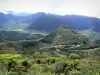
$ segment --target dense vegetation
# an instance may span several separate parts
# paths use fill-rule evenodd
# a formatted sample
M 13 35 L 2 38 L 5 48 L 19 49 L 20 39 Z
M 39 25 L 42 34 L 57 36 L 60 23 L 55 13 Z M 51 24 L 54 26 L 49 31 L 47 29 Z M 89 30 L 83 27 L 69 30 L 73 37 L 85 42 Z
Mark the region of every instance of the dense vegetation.
M 43 52 L 45 51 L 40 52 L 40 51 L 26 52 L 19 54 L 1 54 L 0 57 L 0 74 L 3 75 L 56 75 L 54 74 L 61 75 L 99 75 L 100 73 L 100 55 L 99 57 L 100 53 L 100 49 L 96 49 L 96 50 L 77 51 L 78 50 L 74 51 L 65 52 L 61 51 L 54 52 L 56 51 Z
M 88 39 L 83 36 L 77 32 L 70 29 L 64 29 L 60 28 L 56 29 L 56 30 L 52 32 L 43 39 L 41 41 L 53 44 L 57 45 L 55 44 L 61 44 L 59 45 L 63 44 L 67 44 L 65 45 L 70 44 L 68 45 L 76 43 L 77 44 L 83 44 L 84 42 L 88 42 Z
M 15 31 L 0 31 L 0 41 L 12 41 L 25 40 L 37 39 L 42 38 L 45 36 L 41 34 L 40 34 L 33 32 L 35 33 L 30 32 L 30 34 L 27 30 L 27 32 Z

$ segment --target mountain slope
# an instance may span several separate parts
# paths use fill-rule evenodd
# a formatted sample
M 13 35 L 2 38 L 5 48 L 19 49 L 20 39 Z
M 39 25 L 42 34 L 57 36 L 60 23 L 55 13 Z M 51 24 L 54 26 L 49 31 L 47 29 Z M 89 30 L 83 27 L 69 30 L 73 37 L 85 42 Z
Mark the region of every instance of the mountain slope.
M 80 31 L 80 33 L 88 38 L 91 42 L 96 42 L 94 41 L 100 40 L 100 33 L 96 32 L 92 30 L 82 30 L 84 31 Z
M 71 29 L 80 31 L 86 29 L 91 29 L 97 32 L 100 32 L 99 27 L 100 29 L 100 19 L 98 18 L 85 16 L 77 15 L 67 15 L 63 16 L 50 14 L 45 14 L 45 13 L 41 16 L 29 26 L 29 29 L 33 29 L 43 31 L 49 31 L 49 32 L 54 30 L 63 24 L 67 25 L 69 29 L 70 27 Z
M 86 38 L 80 34 L 72 30 L 68 29 L 56 29 L 56 30 L 52 32 L 43 39 L 42 38 L 41 42 L 53 44 L 73 44 L 71 43 L 79 44 L 83 44 L 88 42 Z
M 23 16 L 19 16 L 15 14 L 8 14 L 0 13 L 0 30 L 12 30 L 16 29 L 14 30 L 19 29 L 25 29 L 39 17 L 39 14 L 38 13 L 34 14 L 27 15 Z
M 42 34 L 37 34 L 27 33 L 14 31 L 0 31 L 0 41 L 3 42 L 4 40 L 8 41 L 12 41 L 25 40 L 31 40 L 38 39 L 44 37 Z
M 56 18 L 52 15 L 42 14 L 39 19 L 38 19 L 29 26 L 29 29 L 33 29 L 37 30 L 50 32 L 54 30 L 60 26 L 61 25 L 65 23 L 63 22 L 57 18 Z
M 99 27 L 100 29 L 100 19 L 98 18 L 85 16 L 77 15 L 67 15 L 62 17 L 61 16 L 61 20 L 67 24 L 67 26 L 68 24 L 70 28 L 76 30 L 82 30 L 87 29 L 91 29 L 95 31 L 100 32 Z

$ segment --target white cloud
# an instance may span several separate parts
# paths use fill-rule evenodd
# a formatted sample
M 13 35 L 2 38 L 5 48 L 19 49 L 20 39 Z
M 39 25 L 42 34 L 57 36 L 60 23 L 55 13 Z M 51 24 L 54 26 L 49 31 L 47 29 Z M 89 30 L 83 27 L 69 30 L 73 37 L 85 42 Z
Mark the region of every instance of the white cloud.
M 7 0 L 9 1 L 0 2 L 0 11 L 4 12 L 8 10 L 11 10 L 17 12 L 47 12 L 59 14 L 63 15 L 66 14 L 75 14 L 84 15 L 91 16 L 100 17 L 100 12 L 99 14 L 100 10 L 100 0 Z

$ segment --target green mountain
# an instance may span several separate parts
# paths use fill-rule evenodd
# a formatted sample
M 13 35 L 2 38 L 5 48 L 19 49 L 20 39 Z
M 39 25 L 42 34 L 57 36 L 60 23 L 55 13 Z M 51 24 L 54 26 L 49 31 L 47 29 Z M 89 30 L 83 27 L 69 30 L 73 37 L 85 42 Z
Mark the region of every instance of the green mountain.
M 83 44 L 88 42 L 87 39 L 88 38 L 86 38 L 82 35 L 81 34 L 70 29 L 64 29 L 58 28 L 60 29 L 57 29 L 46 36 L 44 39 L 40 40 L 41 42 L 48 43 L 56 45 L 57 44 Z

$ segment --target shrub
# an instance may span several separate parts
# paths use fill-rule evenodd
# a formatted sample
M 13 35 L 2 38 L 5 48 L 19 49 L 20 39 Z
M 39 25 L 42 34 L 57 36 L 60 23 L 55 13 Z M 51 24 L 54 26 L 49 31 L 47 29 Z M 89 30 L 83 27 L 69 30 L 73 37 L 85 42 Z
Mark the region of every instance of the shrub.
M 29 63 L 27 61 L 23 61 L 22 64 L 22 66 L 26 67 L 26 69 L 29 69 L 30 67 Z
M 37 64 L 41 64 L 42 63 L 41 59 L 37 59 L 36 62 Z
M 55 63 L 57 61 L 54 59 L 49 59 L 51 58 L 47 59 L 46 58 L 46 63 L 50 64 L 51 63 Z
M 20 43 L 23 48 L 36 47 L 37 46 L 39 42 L 38 41 L 30 40 L 28 41 L 20 41 Z
M 60 73 L 65 73 L 66 71 L 66 67 L 69 65 L 65 63 L 57 63 L 53 65 L 52 68 L 53 72 L 55 73 L 62 74 Z
M 26 67 L 19 65 L 17 65 L 14 70 L 16 72 L 27 72 L 28 70 L 27 71 Z
M 18 73 L 16 72 L 9 72 L 9 74 L 7 75 L 18 75 Z
M 13 60 L 11 58 L 11 60 L 8 64 L 8 71 L 10 71 L 14 70 L 17 63 Z
M 73 53 L 72 52 L 69 56 L 69 59 L 74 59 L 72 60 L 76 59 L 80 59 L 81 58 L 80 55 Z

